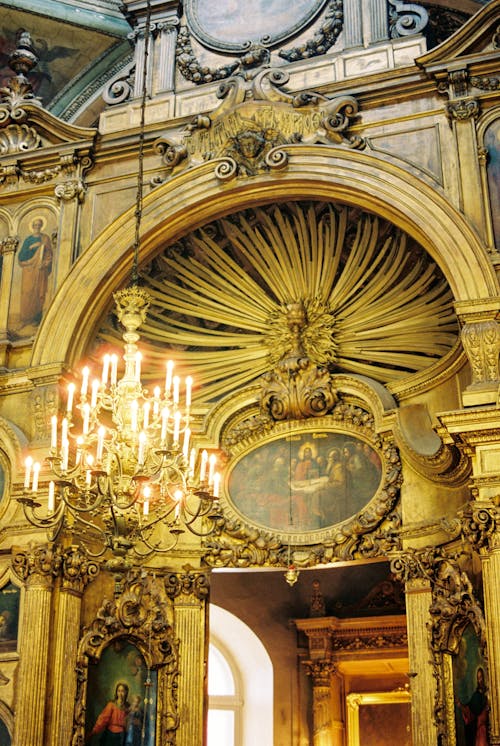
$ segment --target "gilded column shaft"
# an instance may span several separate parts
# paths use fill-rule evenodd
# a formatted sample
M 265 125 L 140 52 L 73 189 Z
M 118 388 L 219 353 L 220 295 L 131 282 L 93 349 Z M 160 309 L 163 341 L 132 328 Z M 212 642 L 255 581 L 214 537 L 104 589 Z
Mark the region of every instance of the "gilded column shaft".
M 437 742 L 437 733 L 434 718 L 434 711 L 436 683 L 434 679 L 432 667 L 429 662 L 430 657 L 428 625 L 429 619 L 429 611 L 432 601 L 431 587 L 429 581 L 419 580 L 408 580 L 406 586 L 406 603 L 408 634 L 408 649 L 411 683 L 413 746 L 428 746 Z
M 59 605 L 54 633 L 54 645 L 52 653 L 51 670 L 53 675 L 51 704 L 49 715 L 49 731 L 51 738 L 49 742 L 51 746 L 66 746 L 70 743 L 73 721 L 73 714 L 76 691 L 76 677 L 74 672 L 77 653 L 81 603 L 80 597 L 72 593 L 60 593 Z
M 19 668 L 19 676 L 16 699 L 15 746 L 46 746 L 44 735 L 44 723 L 47 688 L 48 653 L 49 643 L 51 600 L 51 588 L 43 585 L 34 585 L 27 588 L 25 596 L 24 620 Z
M 167 581 L 167 593 L 174 599 L 175 635 L 179 642 L 178 708 L 179 716 L 179 725 L 176 735 L 176 746 L 191 746 L 204 743 L 205 723 L 204 719 L 207 634 L 206 606 L 209 591 L 207 575 L 187 569 L 184 573 L 172 574 Z
M 335 729 L 332 724 L 333 708 L 331 681 L 335 668 L 332 660 L 318 660 L 305 662 L 307 670 L 313 681 L 313 746 L 343 746 L 343 734 L 339 730 L 337 721 Z
M 180 644 L 180 674 L 178 688 L 178 701 L 180 717 L 180 723 L 177 738 L 177 746 L 190 746 L 203 743 L 204 725 L 203 713 L 204 697 L 205 645 L 205 633 L 204 610 L 201 606 L 195 606 L 182 604 L 176 605 L 176 623 L 175 628 Z
M 491 742 L 492 746 L 498 746 L 500 742 L 500 547 L 498 547 L 482 562 L 483 576 L 484 598 L 488 660 L 490 711 L 490 720 Z

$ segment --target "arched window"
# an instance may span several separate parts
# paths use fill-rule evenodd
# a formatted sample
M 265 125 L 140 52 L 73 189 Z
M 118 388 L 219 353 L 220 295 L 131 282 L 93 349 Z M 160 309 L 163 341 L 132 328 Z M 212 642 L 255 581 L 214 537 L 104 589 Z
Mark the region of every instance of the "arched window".
M 234 615 L 219 607 L 210 605 L 210 641 L 208 667 L 208 683 L 209 705 L 207 736 L 207 746 L 273 746 L 273 673 L 271 660 L 261 641 L 250 628 Z

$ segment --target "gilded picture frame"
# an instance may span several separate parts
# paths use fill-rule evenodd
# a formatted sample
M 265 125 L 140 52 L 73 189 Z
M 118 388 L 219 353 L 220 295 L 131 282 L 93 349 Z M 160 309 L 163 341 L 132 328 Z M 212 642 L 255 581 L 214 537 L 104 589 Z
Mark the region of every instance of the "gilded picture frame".
M 400 746 L 411 746 L 410 704 L 411 698 L 410 693 L 404 690 L 387 692 L 351 693 L 346 696 L 347 712 L 347 724 L 348 746 L 383 746 L 388 743 L 396 743 Z M 384 731 L 386 724 L 388 729 Z
M 397 498 L 400 478 L 400 462 L 396 449 L 383 444 L 369 426 L 352 425 L 348 422 L 336 423 L 325 417 L 291 424 L 286 422 L 276 423 L 271 432 L 263 436 L 249 439 L 232 450 L 232 457 L 226 465 L 221 497 L 225 515 L 231 520 L 271 534 L 284 543 L 292 542 L 296 545 L 311 545 L 330 540 L 341 528 L 347 534 L 351 530 L 357 535 L 372 530 L 393 507 Z

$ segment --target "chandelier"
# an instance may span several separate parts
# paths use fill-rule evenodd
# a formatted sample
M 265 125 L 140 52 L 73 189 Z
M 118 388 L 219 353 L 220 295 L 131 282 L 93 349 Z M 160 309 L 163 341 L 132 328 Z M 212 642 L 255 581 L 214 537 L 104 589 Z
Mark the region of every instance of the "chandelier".
M 212 532 L 221 518 L 218 503 L 220 475 L 216 470 L 216 456 L 204 450 L 200 452 L 191 446 L 190 414 L 192 379 L 188 376 L 183 384 L 175 373 L 172 361 L 167 362 L 164 390 L 157 386 L 151 394 L 141 383 L 141 354 L 137 345 L 139 339 L 138 328 L 144 320 L 150 302 L 149 295 L 143 288 L 132 286 L 114 294 L 117 315 L 123 327 L 125 373 L 118 381 L 118 355 L 104 355 L 101 376 L 90 381 L 89 368 L 83 368 L 78 403 L 74 383 L 69 383 L 65 414 L 62 418 L 53 415 L 51 422 L 51 444 L 48 458 L 51 474 L 46 505 L 41 513 L 39 481 L 41 466 L 30 457 L 26 458 L 23 496 L 19 498 L 27 518 L 35 526 L 47 529 L 53 541 L 64 527 L 78 533 L 79 539 L 90 556 L 101 557 L 109 548 L 116 557 L 124 557 L 131 552 L 140 557 L 171 550 L 186 530 L 198 536 L 205 536 Z
M 210 535 L 222 521 L 218 500 L 220 476 L 216 470 L 216 457 L 191 446 L 190 414 L 192 379 L 188 376 L 183 383 L 174 373 L 171 360 L 166 365 L 164 390 L 157 386 L 152 393 L 142 385 L 138 329 L 145 320 L 152 297 L 138 283 L 138 265 L 143 196 L 145 115 L 151 8 L 148 0 L 144 47 L 137 194 L 135 209 L 135 235 L 130 286 L 114 294 L 117 316 L 123 327 L 125 371 L 118 381 L 118 355 L 104 356 L 101 376 L 90 381 L 89 368 L 83 368 L 78 398 L 75 383 L 69 383 L 64 417 L 53 416 L 50 427 L 51 445 L 47 458 L 50 468 L 49 481 L 41 485 L 41 464 L 29 457 L 25 460 L 24 492 L 18 499 L 30 524 L 47 531 L 49 540 L 55 541 L 64 529 L 70 532 L 90 557 L 102 557 L 109 567 L 119 571 L 130 566 L 133 556 L 143 558 L 157 552 L 167 552 L 174 548 L 182 534 L 189 532 L 199 537 Z

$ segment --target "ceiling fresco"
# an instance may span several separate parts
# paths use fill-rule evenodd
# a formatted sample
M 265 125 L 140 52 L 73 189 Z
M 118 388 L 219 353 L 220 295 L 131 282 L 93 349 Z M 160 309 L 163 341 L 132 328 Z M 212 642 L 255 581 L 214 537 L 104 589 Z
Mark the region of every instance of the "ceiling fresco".
M 77 81 L 83 81 L 90 74 L 95 77 L 100 71 L 99 63 L 103 63 L 116 48 L 122 48 L 125 31 L 130 30 L 123 17 L 118 24 L 113 23 L 110 30 L 103 14 L 100 28 L 83 27 L 54 16 L 48 17 L 4 6 L 0 2 L 0 85 L 4 86 L 13 73 L 8 64 L 9 54 L 15 50 L 20 32 L 26 29 L 30 34 L 33 46 L 39 61 L 37 65 L 29 75 L 35 95 L 39 97 L 44 107 L 53 110 L 57 99 L 61 97 L 69 86 L 73 87 L 73 96 L 77 91 Z M 109 66 L 109 58 L 105 64 Z
M 252 382 L 270 370 L 290 353 L 296 341 L 289 325 L 292 314 L 300 330 L 301 353 L 317 365 L 327 366 L 330 371 L 362 374 L 388 384 L 429 367 L 453 348 L 457 338 L 457 323 L 452 304 L 452 294 L 440 270 L 423 249 L 391 223 L 353 207 L 323 202 L 294 202 L 248 209 L 211 223 L 165 249 L 141 271 L 141 279 L 154 298 L 140 336 L 147 341 L 148 368 L 152 379 L 162 377 L 166 352 L 192 373 L 199 385 L 198 401 L 214 401 Z M 120 336 L 114 316 L 109 318 L 100 332 L 100 345 L 120 346 Z

